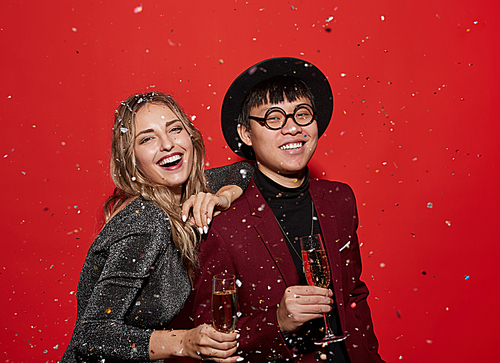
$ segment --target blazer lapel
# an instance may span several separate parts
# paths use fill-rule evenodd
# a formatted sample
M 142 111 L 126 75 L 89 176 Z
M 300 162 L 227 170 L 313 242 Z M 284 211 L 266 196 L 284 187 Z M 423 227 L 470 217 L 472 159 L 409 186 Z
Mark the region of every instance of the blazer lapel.
M 343 304 L 342 281 L 342 272 L 340 255 L 339 250 L 342 246 L 339 242 L 338 224 L 336 219 L 341 217 L 335 215 L 335 208 L 330 201 L 326 201 L 324 198 L 324 190 L 313 188 L 313 181 L 311 180 L 310 194 L 313 200 L 319 221 L 330 266 L 335 298 L 335 302 L 338 304 Z M 339 316 L 342 328 L 345 328 L 345 310 L 343 306 L 338 306 Z
M 286 286 L 298 285 L 300 282 L 294 263 L 287 246 L 282 233 L 277 223 L 273 212 L 264 199 L 252 179 L 245 193 L 252 213 L 252 216 L 259 219 L 255 224 L 256 229 L 262 242 L 272 257 L 276 267 L 282 276 Z

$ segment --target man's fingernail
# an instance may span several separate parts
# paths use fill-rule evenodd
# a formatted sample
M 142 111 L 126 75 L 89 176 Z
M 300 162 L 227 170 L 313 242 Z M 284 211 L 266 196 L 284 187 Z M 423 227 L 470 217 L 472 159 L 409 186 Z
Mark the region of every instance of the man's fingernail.
M 186 222 L 187 218 L 187 216 L 186 215 L 182 215 L 182 221 L 185 222 Z

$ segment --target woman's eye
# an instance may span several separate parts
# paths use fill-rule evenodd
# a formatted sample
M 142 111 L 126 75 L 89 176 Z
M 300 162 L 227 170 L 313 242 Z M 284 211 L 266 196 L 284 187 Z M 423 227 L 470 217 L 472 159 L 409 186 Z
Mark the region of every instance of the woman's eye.
M 140 145 L 141 145 L 154 138 L 152 137 L 146 137 L 140 141 Z
M 180 133 L 183 129 L 183 128 L 179 126 L 177 127 L 172 127 L 174 128 L 170 129 L 170 132 L 175 133 Z

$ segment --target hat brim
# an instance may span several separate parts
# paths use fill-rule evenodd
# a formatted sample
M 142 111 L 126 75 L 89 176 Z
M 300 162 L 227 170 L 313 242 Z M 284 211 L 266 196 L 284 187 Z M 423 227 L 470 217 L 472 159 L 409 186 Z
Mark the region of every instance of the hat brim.
M 305 82 L 310 89 L 313 96 L 317 115 L 318 135 L 321 136 L 324 132 L 329 124 L 333 113 L 334 101 L 332 91 L 328 80 L 322 72 L 314 65 L 304 60 L 295 58 L 284 57 L 267 59 L 252 66 L 246 70 L 236 78 L 229 88 L 224 98 L 221 113 L 221 118 L 222 130 L 226 141 L 231 150 L 239 156 L 248 159 L 255 159 L 251 148 L 246 146 L 241 140 L 237 132 L 238 119 L 245 97 L 252 88 L 261 82 L 270 78 L 278 76 L 293 76 Z

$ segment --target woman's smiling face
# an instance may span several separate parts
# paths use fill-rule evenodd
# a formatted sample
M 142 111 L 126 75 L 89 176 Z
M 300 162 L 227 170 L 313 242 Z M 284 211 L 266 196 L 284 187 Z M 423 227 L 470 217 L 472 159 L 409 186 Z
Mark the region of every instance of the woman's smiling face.
M 169 107 L 161 104 L 149 103 L 138 111 L 135 118 L 135 134 L 134 149 L 138 167 L 145 177 L 157 183 L 175 189 L 181 188 L 188 178 L 192 169 L 193 161 L 193 145 L 190 137 L 183 124 Z

